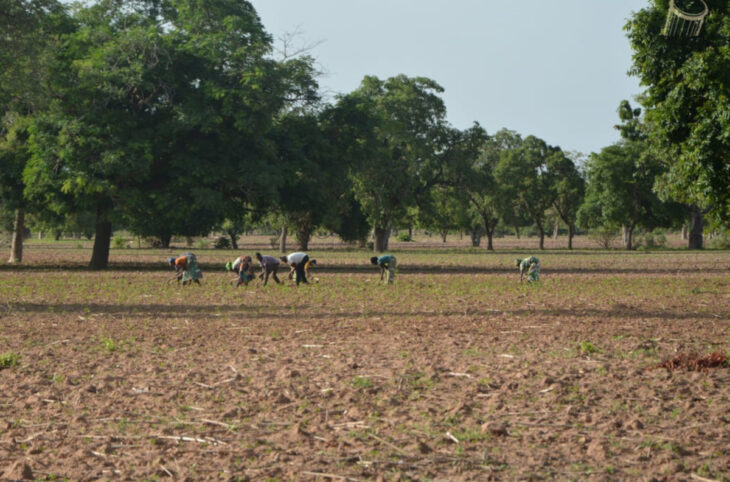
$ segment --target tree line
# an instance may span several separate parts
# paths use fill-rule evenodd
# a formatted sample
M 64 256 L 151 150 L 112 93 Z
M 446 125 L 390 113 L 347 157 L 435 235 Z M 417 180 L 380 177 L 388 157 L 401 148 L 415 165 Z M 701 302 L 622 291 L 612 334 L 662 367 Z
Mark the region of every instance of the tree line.
M 727 96 L 727 80 L 709 62 L 728 61 L 728 52 L 716 52 L 710 40 L 686 46 L 651 37 L 663 2 L 636 13 L 627 27 L 635 52 L 635 71 L 650 88 L 641 100 L 647 114 L 623 100 L 618 109 L 621 140 L 578 163 L 579 158 L 539 138 L 504 129 L 490 135 L 477 123 L 463 131 L 448 124 L 441 86 L 432 79 L 402 75 L 384 79 L 366 75 L 358 88 L 327 103 L 319 92 L 315 59 L 305 51 L 292 56 L 275 55 L 273 41 L 250 3 L 239 0 L 201 2 L 194 0 L 102 0 L 70 8 L 54 0 L 10 0 L 0 5 L 0 88 L 0 206 L 7 228 L 14 232 L 10 261 L 22 260 L 22 237 L 27 216 L 36 225 L 74 230 L 92 225 L 94 243 L 90 268 L 107 268 L 112 230 L 120 227 L 168 246 L 173 236 L 197 236 L 221 229 L 235 242 L 240 232 L 264 220 L 292 233 L 303 250 L 316 230 L 325 229 L 348 241 L 364 241 L 372 232 L 376 252 L 386 251 L 392 228 L 419 226 L 438 232 L 468 231 L 477 245 L 483 235 L 491 251 L 497 226 L 536 228 L 540 248 L 556 220 L 567 227 L 569 248 L 577 226 L 589 229 L 623 229 L 626 248 L 631 249 L 634 229 L 677 226 L 692 218 L 694 230 L 689 246 L 701 248 L 703 215 L 720 227 L 728 221 L 727 104 L 714 102 Z M 723 37 L 728 31 L 726 5 L 706 29 L 708 36 Z M 680 95 L 666 85 L 663 75 L 688 84 Z M 691 63 L 683 77 L 662 68 L 670 56 L 673 69 Z M 691 87 L 702 80 L 713 81 L 711 94 Z

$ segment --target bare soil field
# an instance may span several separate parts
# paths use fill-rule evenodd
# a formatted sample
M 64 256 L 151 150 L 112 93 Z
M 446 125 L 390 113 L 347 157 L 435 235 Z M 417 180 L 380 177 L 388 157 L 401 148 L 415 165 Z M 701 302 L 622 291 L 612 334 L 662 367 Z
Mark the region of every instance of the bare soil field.
M 400 269 L 395 286 L 381 285 L 365 251 L 313 251 L 321 263 L 311 285 L 274 284 L 232 288 L 222 266 L 235 252 L 197 251 L 205 276 L 202 287 L 183 288 L 165 283 L 172 273 L 164 265 L 167 250 L 112 250 L 112 270 L 94 273 L 81 268 L 89 258 L 88 248 L 55 249 L 29 246 L 23 268 L 0 265 L 0 479 L 73 480 L 511 480 L 515 479 L 636 480 L 730 480 L 730 367 L 725 360 L 711 368 L 679 364 L 680 356 L 730 354 L 730 251 L 693 252 L 527 251 L 397 250 Z M 530 254 L 541 257 L 543 274 L 539 285 L 520 285 L 513 258 Z

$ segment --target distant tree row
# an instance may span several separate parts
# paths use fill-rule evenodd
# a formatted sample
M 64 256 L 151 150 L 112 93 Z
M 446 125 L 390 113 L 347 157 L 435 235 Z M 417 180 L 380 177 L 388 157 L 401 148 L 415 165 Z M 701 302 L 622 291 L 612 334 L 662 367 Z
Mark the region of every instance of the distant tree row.
M 281 227 L 281 243 L 290 231 L 304 250 L 318 228 L 333 232 L 346 241 L 364 241 L 372 232 L 375 251 L 386 251 L 392 228 L 421 227 L 441 233 L 457 230 L 470 232 L 476 245 L 484 235 L 491 251 L 497 225 L 536 228 L 540 247 L 557 220 L 567 227 L 569 248 L 577 225 L 587 228 L 623 229 L 625 245 L 631 250 L 633 229 L 681 225 L 690 213 L 711 214 L 718 223 L 728 222 L 727 198 L 720 181 L 709 177 L 703 199 L 677 188 L 677 162 L 686 162 L 683 152 L 658 148 L 656 107 L 644 118 L 626 101 L 619 108 L 621 141 L 590 156 L 583 166 L 575 164 L 579 158 L 536 138 L 504 129 L 490 136 L 478 123 L 463 131 L 448 125 L 442 87 L 430 78 L 398 76 L 383 80 L 368 75 L 356 90 L 327 103 L 320 98 L 314 59 L 306 53 L 275 58 L 272 40 L 250 3 L 239 0 L 200 2 L 193 0 L 102 0 L 70 10 L 54 0 L 9 0 L 0 5 L 0 89 L 0 205 L 14 234 L 10 261 L 20 262 L 26 216 L 45 230 L 94 234 L 91 269 L 107 268 L 112 231 L 121 227 L 168 247 L 173 236 L 198 236 L 217 230 L 227 233 L 234 247 L 240 233 L 262 221 Z M 638 37 L 640 21 L 629 33 Z

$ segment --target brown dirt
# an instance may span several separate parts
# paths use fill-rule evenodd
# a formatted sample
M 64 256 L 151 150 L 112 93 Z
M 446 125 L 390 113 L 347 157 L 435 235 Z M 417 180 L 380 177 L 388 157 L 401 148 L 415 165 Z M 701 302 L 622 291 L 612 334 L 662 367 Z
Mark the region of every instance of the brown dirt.
M 21 354 L 20 365 L 0 370 L 0 479 L 73 479 L 288 480 L 416 480 L 594 479 L 690 480 L 693 476 L 730 481 L 730 369 L 725 367 L 703 372 L 647 370 L 679 352 L 730 351 L 730 293 L 726 274 L 670 275 L 641 279 L 632 274 L 607 280 L 598 275 L 549 277 L 538 287 L 520 286 L 506 275 L 403 275 L 395 287 L 377 286 L 374 273 L 325 277 L 315 286 L 257 286 L 236 290 L 226 286 L 227 274 L 206 274 L 204 288 L 182 290 L 163 286 L 167 273 L 13 272 L 0 272 L 0 352 Z

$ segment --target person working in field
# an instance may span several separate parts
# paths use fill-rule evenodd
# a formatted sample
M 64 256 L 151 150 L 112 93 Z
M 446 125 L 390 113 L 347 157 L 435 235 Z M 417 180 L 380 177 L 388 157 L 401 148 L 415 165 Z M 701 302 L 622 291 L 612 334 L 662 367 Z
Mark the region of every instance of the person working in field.
M 516 259 L 516 265 L 520 271 L 520 281 L 522 282 L 526 274 L 528 283 L 532 282 L 536 282 L 539 280 L 540 270 L 540 266 L 538 258 L 531 256 L 524 259 Z
M 281 261 L 288 264 L 291 268 L 287 278 L 291 279 L 293 275 L 297 285 L 301 282 L 308 284 L 306 268 L 310 260 L 308 254 L 301 252 L 295 252 L 285 256 L 280 257 Z
M 226 269 L 229 271 L 235 271 L 238 275 L 236 279 L 236 288 L 243 284 L 247 286 L 249 282 L 254 278 L 252 259 L 250 256 L 240 256 L 235 261 L 226 263 Z
M 386 271 L 388 272 L 387 281 L 388 284 L 393 284 L 395 279 L 397 262 L 396 261 L 396 257 L 392 255 L 387 254 L 379 257 L 372 257 L 370 260 L 371 264 L 379 266 L 380 270 L 380 281 L 383 281 L 384 275 Z
M 182 285 L 185 286 L 194 282 L 200 286 L 200 280 L 203 276 L 198 264 L 196 256 L 192 253 L 187 253 L 176 258 L 173 257 L 168 259 L 168 263 L 175 269 L 176 273 L 175 277 L 171 278 L 168 283 L 176 278 L 178 282 L 182 281 Z
M 264 280 L 264 286 L 266 286 L 270 275 L 273 276 L 274 281 L 278 284 L 282 283 L 277 276 L 277 271 L 280 263 L 279 259 L 272 256 L 262 256 L 258 251 L 255 255 L 257 259 L 261 265 L 262 271 L 258 277 Z

